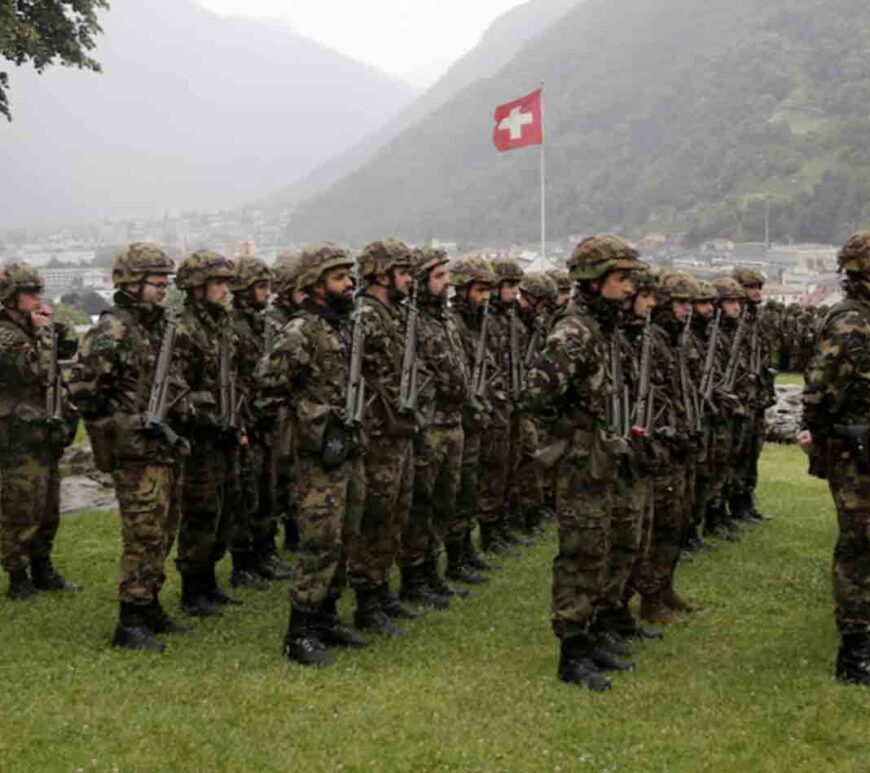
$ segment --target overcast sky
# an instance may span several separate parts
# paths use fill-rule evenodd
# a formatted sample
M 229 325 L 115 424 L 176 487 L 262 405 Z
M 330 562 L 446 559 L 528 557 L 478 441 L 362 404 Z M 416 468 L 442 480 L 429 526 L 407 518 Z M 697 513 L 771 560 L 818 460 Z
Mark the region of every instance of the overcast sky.
M 281 20 L 291 25 L 303 35 L 420 87 L 429 86 L 460 56 L 474 47 L 490 23 L 508 8 L 521 4 L 524 0 L 196 0 L 202 5 L 220 14 Z

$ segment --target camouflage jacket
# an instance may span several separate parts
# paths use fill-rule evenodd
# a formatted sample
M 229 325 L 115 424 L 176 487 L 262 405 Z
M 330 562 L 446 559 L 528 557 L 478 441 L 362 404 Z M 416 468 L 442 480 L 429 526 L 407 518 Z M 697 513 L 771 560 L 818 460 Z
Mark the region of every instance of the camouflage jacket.
M 255 378 L 256 367 L 266 352 L 266 331 L 267 323 L 264 313 L 246 306 L 235 306 L 232 313 L 232 323 L 237 346 L 237 362 L 238 384 L 243 398 L 242 413 L 246 426 L 251 430 L 260 422 L 254 410 Z
M 696 395 L 693 391 L 695 386 L 691 379 L 692 368 L 689 364 L 691 356 L 688 345 L 683 352 L 689 374 L 688 391 L 684 391 L 681 379 L 680 364 L 680 349 L 684 325 L 678 321 L 668 309 L 663 309 L 654 314 L 653 330 L 655 353 L 653 358 L 656 388 L 656 398 L 662 408 L 666 408 L 658 424 L 660 436 L 668 436 L 671 450 L 682 452 L 688 450 L 690 433 L 696 429 L 689 424 L 690 401 L 695 400 Z
M 147 409 L 158 356 L 166 327 L 166 314 L 163 308 L 140 304 L 126 293 L 120 291 L 115 294 L 113 308 L 102 315 L 97 325 L 89 330 L 82 341 L 77 358 L 69 373 L 68 382 L 71 399 L 85 420 L 96 454 L 105 453 L 117 463 L 171 464 L 177 461 L 178 454 L 164 434 L 145 432 L 145 413 Z M 182 374 L 180 353 L 176 347 L 171 369 L 170 410 L 167 421 L 176 432 L 183 432 L 188 415 L 188 404 L 184 396 L 187 387 Z
M 803 426 L 812 432 L 818 442 L 828 438 L 834 425 L 867 426 L 870 421 L 870 300 L 846 299 L 831 310 L 823 326 L 815 352 L 806 370 L 803 398 Z
M 26 453 L 50 443 L 56 450 L 70 443 L 75 431 L 76 419 L 63 385 L 59 383 L 62 415 L 65 420 L 61 426 L 51 428 L 47 408 L 47 394 L 51 355 L 50 333 L 17 321 L 5 310 L 0 310 L 0 454 Z M 73 331 L 61 323 L 53 323 L 58 337 L 58 360 L 69 359 L 75 355 L 78 343 Z
M 461 339 L 454 322 L 443 303 L 421 300 L 418 322 L 418 356 L 421 364 L 420 375 L 421 382 L 427 385 L 420 395 L 420 409 L 429 424 L 448 427 L 461 425 L 463 408 L 470 398 L 470 375 Z
M 366 425 L 368 433 L 372 436 L 386 435 L 408 437 L 414 434 L 415 422 L 413 416 L 402 416 L 398 413 L 401 373 L 404 350 L 404 325 L 401 307 L 384 303 L 374 295 L 367 293 L 362 296 L 359 311 L 359 320 L 364 332 L 364 345 L 362 371 L 369 398 L 373 400 L 367 412 Z
M 177 346 L 181 356 L 184 379 L 191 391 L 189 396 L 192 410 L 191 423 L 192 436 L 203 438 L 216 437 L 229 428 L 224 426 L 228 416 L 222 416 L 219 378 L 222 338 L 229 336 L 230 368 L 231 377 L 238 378 L 238 344 L 233 327 L 230 311 L 222 307 L 211 310 L 187 297 L 178 322 Z M 244 402 L 244 392 L 239 388 L 236 409 Z M 240 409 L 240 416 L 244 416 L 244 411 Z
M 759 306 L 755 304 L 748 304 L 748 313 L 746 331 L 743 347 L 744 351 L 741 360 L 742 368 L 740 393 L 754 411 L 762 410 L 775 403 L 775 377 L 772 371 L 772 355 L 768 336 L 762 327 L 763 323 L 759 310 Z
M 480 338 L 483 309 L 474 308 L 465 301 L 452 303 L 448 314 L 461 343 L 469 376 L 469 384 L 471 385 L 475 370 L 477 351 Z M 489 383 L 501 375 L 498 370 L 493 349 L 485 346 L 483 350 L 487 388 L 482 398 L 469 397 L 469 403 L 463 414 L 465 430 L 470 431 L 480 431 L 489 426 L 493 409 Z
M 260 361 L 256 371 L 257 407 L 268 415 L 277 416 L 281 408 L 288 408 L 293 421 L 294 434 L 297 450 L 318 455 L 323 447 L 323 436 L 329 421 L 344 422 L 351 343 L 349 319 L 307 298 L 294 314 L 275 343 L 273 350 Z
M 292 304 L 276 299 L 270 308 L 265 312 L 267 349 L 271 349 L 279 336 L 292 317 L 296 310 L 296 306 Z

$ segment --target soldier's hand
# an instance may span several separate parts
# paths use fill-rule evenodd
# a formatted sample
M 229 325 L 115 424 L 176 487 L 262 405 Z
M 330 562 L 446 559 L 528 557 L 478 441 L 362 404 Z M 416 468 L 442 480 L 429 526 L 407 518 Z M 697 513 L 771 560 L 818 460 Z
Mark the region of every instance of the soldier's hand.
M 802 430 L 797 433 L 796 438 L 798 443 L 803 451 L 809 454 L 812 452 L 814 446 L 814 442 L 812 434 L 809 430 Z
M 30 313 L 32 325 L 37 328 L 46 328 L 50 326 L 52 321 L 53 311 L 49 306 L 43 304 L 40 308 Z

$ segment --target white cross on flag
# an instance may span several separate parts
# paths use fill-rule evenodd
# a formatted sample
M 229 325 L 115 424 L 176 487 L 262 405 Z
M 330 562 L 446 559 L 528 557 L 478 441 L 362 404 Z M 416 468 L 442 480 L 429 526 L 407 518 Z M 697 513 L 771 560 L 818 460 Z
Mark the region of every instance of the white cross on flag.
M 503 152 L 529 146 L 539 145 L 543 144 L 543 131 L 541 89 L 517 100 L 497 106 L 494 115 L 495 127 L 493 133 L 493 141 L 497 150 Z

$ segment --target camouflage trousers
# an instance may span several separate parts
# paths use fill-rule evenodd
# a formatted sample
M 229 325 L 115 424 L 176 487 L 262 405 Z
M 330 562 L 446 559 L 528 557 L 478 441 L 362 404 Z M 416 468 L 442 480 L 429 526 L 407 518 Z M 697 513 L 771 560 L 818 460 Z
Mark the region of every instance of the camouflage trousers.
M 666 591 L 670 587 L 677 564 L 681 555 L 686 526 L 691 516 L 691 507 L 687 499 L 687 468 L 691 462 L 676 459 L 668 470 L 656 475 L 653 488 L 653 533 L 648 557 L 638 576 L 637 589 L 645 597 Z
M 60 479 L 57 461 L 46 463 L 32 456 L 4 458 L 0 463 L 0 563 L 7 572 L 19 571 L 27 568 L 33 560 L 46 560 L 50 557 L 59 524 L 59 497 Z
M 734 455 L 735 462 L 732 473 L 733 479 L 732 493 L 739 494 L 752 494 L 757 487 L 758 475 L 758 463 L 763 448 L 765 427 L 765 416 L 764 411 L 754 411 L 749 417 L 738 424 L 737 435 L 735 439 L 736 449 Z
M 439 551 L 442 543 L 454 543 L 463 541 L 469 525 L 460 518 L 455 504 L 460 483 L 464 435 L 462 426 L 447 427 L 431 426 L 416 438 L 414 465 L 415 465 L 412 505 L 407 525 L 402 534 L 400 561 L 403 566 L 419 565 L 430 555 Z
M 328 598 L 338 599 L 346 583 L 346 550 L 359 531 L 363 511 L 366 485 L 364 464 L 362 458 L 345 461 L 339 468 L 328 470 L 323 467 L 318 456 L 301 452 L 297 459 L 297 473 L 296 496 L 300 549 L 293 563 L 290 590 L 291 606 L 303 612 L 316 613 Z
M 602 597 L 609 553 L 609 535 L 613 504 L 613 482 L 596 480 L 591 477 L 588 462 L 563 459 L 558 464 L 556 499 L 558 532 L 558 552 L 553 562 L 552 605 L 552 624 L 555 635 L 562 640 L 585 633 L 593 620 Z
M 492 427 L 486 430 L 481 438 L 480 461 L 478 472 L 477 507 L 477 520 L 483 524 L 503 523 L 506 513 L 511 467 L 511 431 L 509 427 Z
M 270 470 L 275 498 L 275 508 L 273 522 L 273 534 L 277 529 L 278 523 L 282 523 L 287 530 L 295 528 L 296 509 L 295 496 L 296 475 L 295 462 L 295 451 L 293 447 L 292 424 L 283 412 L 280 412 L 271 441 Z
M 180 520 L 179 494 L 181 474 L 178 468 L 162 465 L 131 465 L 116 468 L 112 474 L 119 505 L 122 533 L 122 553 L 118 593 L 120 601 L 144 605 L 157 597 L 166 579 L 165 564 L 171 549 Z
M 638 474 L 624 468 L 614 486 L 613 506 L 610 521 L 609 548 L 600 609 L 617 609 L 622 605 L 633 572 L 649 549 L 650 535 L 652 523 L 653 485 L 652 479 Z
M 238 506 L 231 502 L 235 515 L 232 520 L 230 544 L 230 550 L 234 553 L 245 553 L 250 552 L 271 538 L 273 533 L 276 502 L 272 471 L 271 449 L 260 441 L 252 440 L 248 445 L 240 449 L 239 464 Z
M 217 443 L 212 444 L 199 441 L 192 444 L 191 454 L 184 461 L 184 478 L 181 497 L 181 517 L 176 564 L 178 571 L 184 574 L 198 574 L 208 571 L 225 553 L 231 532 L 233 511 L 239 506 L 240 496 L 238 486 L 239 480 L 238 453 L 228 451 Z
M 829 487 L 837 510 L 839 533 L 833 556 L 833 586 L 836 609 L 836 624 L 841 635 L 870 633 L 870 475 L 859 472 L 853 460 L 838 460 L 828 468 Z
M 478 474 L 480 463 L 482 432 L 465 430 L 464 437 L 459 487 L 456 498 L 456 505 L 457 517 L 466 525 L 468 530 L 472 529 L 477 510 L 478 492 Z
M 734 435 L 732 422 L 723 422 L 716 425 L 712 428 L 706 465 L 698 487 L 697 498 L 704 501 L 706 506 L 718 509 L 722 508 L 726 499 L 726 493 L 731 475 L 731 469 L 734 451 Z
M 532 419 L 517 415 L 515 421 L 515 440 L 513 444 L 515 464 L 511 468 L 510 480 L 511 486 L 511 506 L 518 515 L 536 513 L 542 509 L 544 504 L 544 481 L 541 466 L 534 460 L 539 447 L 539 436 L 538 427 Z
M 370 439 L 364 460 L 366 484 L 364 509 L 358 533 L 349 535 L 347 543 L 349 583 L 355 589 L 372 590 L 388 583 L 391 568 L 398 555 L 401 536 L 409 518 L 414 484 L 413 439 L 379 436 Z

